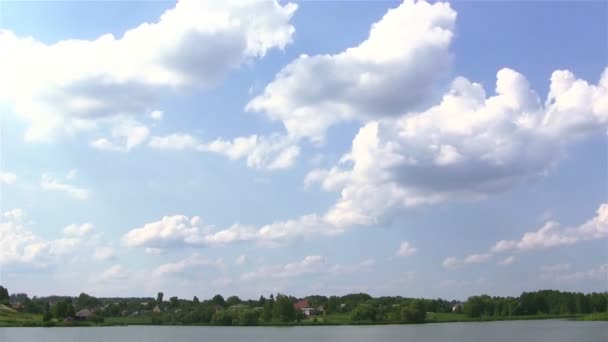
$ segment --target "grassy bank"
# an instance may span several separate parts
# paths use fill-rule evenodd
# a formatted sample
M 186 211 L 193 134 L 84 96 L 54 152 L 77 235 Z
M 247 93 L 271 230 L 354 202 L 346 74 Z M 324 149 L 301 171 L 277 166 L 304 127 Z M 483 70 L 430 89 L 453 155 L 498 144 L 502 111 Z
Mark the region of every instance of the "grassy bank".
M 581 320 L 586 321 L 608 321 L 608 312 L 604 312 L 602 313 L 593 313 L 582 317 Z
M 17 312 L 9 308 L 0 305 L 0 327 L 39 327 L 62 326 L 60 327 L 73 326 L 83 327 L 90 326 L 116 326 L 139 325 L 157 325 L 152 316 L 126 317 L 106 317 L 103 323 L 96 324 L 91 322 L 66 322 L 54 320 L 47 322 L 43 322 L 41 315 L 22 313 Z M 533 320 L 556 319 L 575 319 L 583 321 L 608 321 L 608 313 L 598 313 L 586 315 L 542 315 L 495 317 L 488 317 L 472 318 L 463 314 L 449 313 L 427 313 L 426 323 L 469 322 L 482 322 L 512 320 Z M 400 322 L 390 322 L 386 321 L 378 322 L 370 321 L 352 322 L 348 313 L 337 313 L 318 317 L 316 320 L 310 319 L 303 320 L 299 322 L 260 322 L 259 326 L 306 326 L 339 325 L 369 325 L 400 324 Z M 163 321 L 162 325 L 187 325 L 177 322 L 171 322 Z M 192 324 L 198 326 L 213 326 L 209 323 L 207 324 Z

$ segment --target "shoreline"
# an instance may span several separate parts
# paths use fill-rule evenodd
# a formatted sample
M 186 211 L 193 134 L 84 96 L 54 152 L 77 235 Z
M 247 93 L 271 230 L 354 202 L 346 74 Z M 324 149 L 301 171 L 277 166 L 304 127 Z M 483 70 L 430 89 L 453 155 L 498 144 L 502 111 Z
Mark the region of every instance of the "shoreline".
M 447 323 L 482 323 L 512 321 L 521 321 L 560 320 L 584 322 L 608 322 L 608 317 L 603 315 L 594 319 L 594 314 L 585 315 L 575 314 L 569 315 L 516 316 L 510 317 L 490 317 L 474 319 L 467 317 L 461 317 L 464 319 L 452 319 L 436 320 L 432 319 L 417 323 L 410 323 L 389 321 L 375 322 L 370 321 L 350 322 L 283 322 L 263 323 L 255 325 L 244 326 L 236 325 L 221 325 L 201 323 L 195 324 L 188 324 L 177 322 L 169 322 L 160 324 L 156 324 L 145 322 L 114 322 L 94 323 L 85 321 L 81 323 L 68 322 L 25 322 L 12 324 L 12 322 L 0 322 L 0 329 L 5 328 L 76 328 L 99 327 L 97 328 L 110 327 L 145 326 L 164 327 L 229 327 L 235 328 L 242 327 L 310 327 L 333 326 L 372 326 L 395 325 L 417 325 Z

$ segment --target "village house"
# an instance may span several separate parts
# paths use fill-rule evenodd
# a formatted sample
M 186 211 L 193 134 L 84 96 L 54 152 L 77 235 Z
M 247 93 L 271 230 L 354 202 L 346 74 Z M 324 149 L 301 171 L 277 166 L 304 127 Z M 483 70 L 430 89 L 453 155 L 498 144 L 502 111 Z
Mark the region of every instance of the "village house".
M 308 300 L 304 299 L 305 300 L 300 300 L 295 303 L 294 304 L 294 309 L 301 312 L 306 316 L 308 317 L 314 315 L 318 311 L 313 308 Z
M 90 319 L 93 315 L 93 313 L 88 309 L 82 309 L 75 314 L 75 320 L 83 321 L 86 320 Z

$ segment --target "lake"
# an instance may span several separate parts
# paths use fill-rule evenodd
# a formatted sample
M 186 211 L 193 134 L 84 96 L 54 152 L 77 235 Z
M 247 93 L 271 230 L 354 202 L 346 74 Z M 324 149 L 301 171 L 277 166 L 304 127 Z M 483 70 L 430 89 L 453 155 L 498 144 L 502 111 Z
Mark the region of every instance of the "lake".
M 227 342 L 258 341 L 273 342 L 294 341 L 370 342 L 414 341 L 453 342 L 489 341 L 496 342 L 537 342 L 541 341 L 562 342 L 608 342 L 608 322 L 584 322 L 557 320 L 545 320 L 543 321 L 519 321 L 468 323 L 442 323 L 419 325 L 353 326 L 289 327 L 280 328 L 268 327 L 198 327 L 142 326 L 83 328 L 0 328 L 0 342 L 62 342 L 75 341 L 98 342 L 166 342 L 216 341 Z

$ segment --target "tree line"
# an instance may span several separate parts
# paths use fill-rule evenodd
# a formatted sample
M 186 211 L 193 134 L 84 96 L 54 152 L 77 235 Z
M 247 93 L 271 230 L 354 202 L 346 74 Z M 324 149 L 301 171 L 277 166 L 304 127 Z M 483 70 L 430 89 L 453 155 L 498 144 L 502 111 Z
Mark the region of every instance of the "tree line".
M 182 299 L 174 296 L 166 300 L 163 293 L 159 292 L 156 297 L 128 298 L 96 298 L 84 293 L 76 297 L 29 297 L 22 293 L 9 295 L 8 290 L 0 285 L 0 303 L 20 303 L 22 311 L 41 315 L 47 321 L 54 319 L 61 320 L 68 317 L 74 317 L 75 312 L 87 308 L 95 313 L 94 320 L 100 322 L 105 317 L 117 317 L 133 315 L 146 315 L 151 317 L 152 324 L 195 324 L 232 325 L 287 324 L 310 318 L 311 320 L 322 319 L 328 315 L 339 315 L 354 323 L 379 323 L 383 322 L 406 323 L 415 323 L 424 322 L 428 313 L 451 313 L 460 314 L 473 318 L 543 315 L 585 314 L 599 312 L 608 312 L 608 292 L 587 294 L 549 290 L 522 293 L 519 297 L 492 297 L 485 295 L 469 297 L 464 303 L 455 300 L 410 298 L 398 296 L 373 297 L 364 293 L 350 294 L 342 296 L 329 296 L 316 295 L 299 298 L 283 294 L 271 295 L 267 298 L 261 295 L 257 300 L 244 300 L 235 295 L 225 298 L 219 294 L 205 300 L 200 300 L 196 296 L 191 299 Z M 299 300 L 307 300 L 311 308 L 316 309 L 312 317 L 306 317 L 302 311 L 294 309 L 294 304 Z

